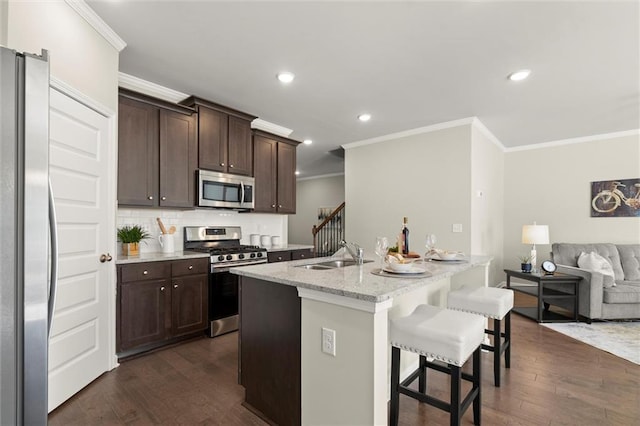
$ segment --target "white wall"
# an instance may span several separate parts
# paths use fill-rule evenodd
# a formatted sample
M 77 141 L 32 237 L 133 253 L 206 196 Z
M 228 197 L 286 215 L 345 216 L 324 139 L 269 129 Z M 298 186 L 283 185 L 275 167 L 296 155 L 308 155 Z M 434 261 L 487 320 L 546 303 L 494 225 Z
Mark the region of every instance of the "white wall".
M 318 207 L 337 207 L 345 200 L 344 189 L 344 175 L 339 175 L 300 180 L 297 181 L 296 210 L 296 215 L 289 215 L 288 226 L 289 242 L 299 244 L 313 244 L 313 237 L 311 232 L 313 225 L 318 225 Z
M 373 249 L 376 236 L 387 236 L 394 243 L 401 228 L 403 215 L 409 217 L 410 249 L 421 253 L 425 251 L 424 240 L 427 233 L 433 233 L 438 237 L 437 247 L 470 253 L 471 200 L 469 195 L 471 190 L 471 123 L 450 128 L 389 139 L 382 142 L 364 145 L 354 144 L 345 146 L 345 199 L 348 211 L 346 217 L 346 241 L 354 241 L 363 246 L 367 257 L 376 258 Z M 463 233 L 451 233 L 453 223 L 462 224 Z
M 489 269 L 489 282 L 494 284 L 502 281 L 503 274 L 503 234 L 504 212 L 504 152 L 502 147 L 492 141 L 479 127 L 474 125 L 472 129 L 471 158 L 471 191 L 469 195 L 471 199 L 471 224 L 470 228 L 471 246 L 470 252 L 474 254 L 490 255 L 494 257 Z
M 118 61 L 118 52 L 64 1 L 9 1 L 7 5 L 7 34 L 6 45 L 15 50 L 38 54 L 44 49 L 49 50 L 51 74 L 84 94 L 115 112 L 117 111 Z
M 530 252 L 530 246 L 521 244 L 522 225 L 536 222 L 549 226 L 550 242 L 564 242 L 587 243 L 591 242 L 640 243 L 640 217 L 608 218 L 590 218 L 590 182 L 595 181 L 640 177 L 640 136 L 636 132 L 627 136 L 607 138 L 586 142 L 553 146 L 544 146 L 532 149 L 509 152 L 505 155 L 505 201 L 504 242 L 505 266 L 516 267 L 519 262 L 516 256 Z M 550 245 L 537 246 L 538 264 L 549 257 Z
M 5 1 L 0 1 L 0 45 L 7 46 L 8 24 L 8 3 Z
M 183 244 L 183 226 L 241 226 L 243 235 L 241 243 L 250 244 L 250 234 L 256 234 L 276 236 L 281 236 L 283 244 L 287 244 L 287 216 L 274 214 L 240 213 L 233 211 L 208 209 L 186 210 L 134 209 L 118 208 L 117 226 L 121 227 L 125 225 L 139 225 L 146 229 L 154 237 L 143 241 L 145 242 L 139 246 L 142 253 L 162 251 L 156 237 L 161 233 L 155 218 L 160 217 L 166 227 L 176 226 L 175 243 L 176 250 L 182 250 Z

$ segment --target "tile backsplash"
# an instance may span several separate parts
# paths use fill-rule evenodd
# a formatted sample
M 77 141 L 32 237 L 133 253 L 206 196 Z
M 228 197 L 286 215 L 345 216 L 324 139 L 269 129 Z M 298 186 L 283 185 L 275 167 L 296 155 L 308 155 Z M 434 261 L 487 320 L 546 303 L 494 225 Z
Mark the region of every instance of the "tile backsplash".
M 161 232 L 155 218 L 160 217 L 167 229 L 172 225 L 176 227 L 175 240 L 175 250 L 181 250 L 183 246 L 183 226 L 240 226 L 242 230 L 242 244 L 250 244 L 250 234 L 257 234 L 275 236 L 280 236 L 284 245 L 288 242 L 287 228 L 288 224 L 288 215 L 249 213 L 240 213 L 233 211 L 207 209 L 189 210 L 185 211 L 177 210 L 141 209 L 119 208 L 117 214 L 117 228 L 127 225 L 140 225 L 150 233 L 152 237 L 144 241 L 140 246 L 141 253 L 160 252 L 161 248 L 158 241 L 158 236 Z

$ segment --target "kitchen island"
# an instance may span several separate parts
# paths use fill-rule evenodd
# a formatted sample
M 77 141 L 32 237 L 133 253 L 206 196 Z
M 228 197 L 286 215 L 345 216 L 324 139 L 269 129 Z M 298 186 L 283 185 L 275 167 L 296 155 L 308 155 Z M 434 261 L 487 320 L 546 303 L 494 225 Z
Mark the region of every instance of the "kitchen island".
M 299 266 L 330 260 L 325 258 L 233 268 L 231 272 L 240 276 L 240 382 L 246 388 L 245 405 L 264 418 L 281 425 L 360 425 L 387 424 L 387 412 L 390 353 L 388 319 L 408 315 L 418 304 L 445 306 L 448 292 L 465 284 L 481 287 L 488 285 L 488 268 L 491 258 L 486 256 L 472 256 L 463 262 L 425 262 L 421 264 L 427 271 L 424 277 L 393 277 L 373 275 L 380 265 L 376 262 L 325 270 L 307 269 Z M 417 357 L 403 352 L 401 368 L 405 375 L 416 366 Z M 330 343 L 336 355 L 323 352 L 323 328 L 336 334 Z

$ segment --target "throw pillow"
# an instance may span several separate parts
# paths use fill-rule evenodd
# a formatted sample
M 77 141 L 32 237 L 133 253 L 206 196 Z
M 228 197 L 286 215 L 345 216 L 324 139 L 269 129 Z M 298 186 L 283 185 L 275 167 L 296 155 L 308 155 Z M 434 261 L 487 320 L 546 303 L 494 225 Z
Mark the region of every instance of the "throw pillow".
M 614 276 L 613 268 L 609 261 L 600 255 L 594 252 L 586 253 L 582 252 L 579 257 L 577 263 L 580 268 L 602 273 L 604 277 L 603 283 L 603 287 L 607 288 L 616 286 Z

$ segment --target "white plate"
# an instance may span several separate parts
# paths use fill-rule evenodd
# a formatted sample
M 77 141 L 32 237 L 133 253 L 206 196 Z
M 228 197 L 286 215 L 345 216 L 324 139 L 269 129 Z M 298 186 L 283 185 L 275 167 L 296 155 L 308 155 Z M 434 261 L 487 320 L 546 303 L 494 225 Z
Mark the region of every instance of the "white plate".
M 426 272 L 426 269 L 421 268 L 416 266 L 412 266 L 409 270 L 405 271 L 396 271 L 388 267 L 384 267 L 382 271 L 393 274 L 421 274 Z
M 429 260 L 431 260 L 441 262 L 464 262 L 467 260 L 462 256 L 459 257 L 454 259 L 447 260 L 434 257 Z

